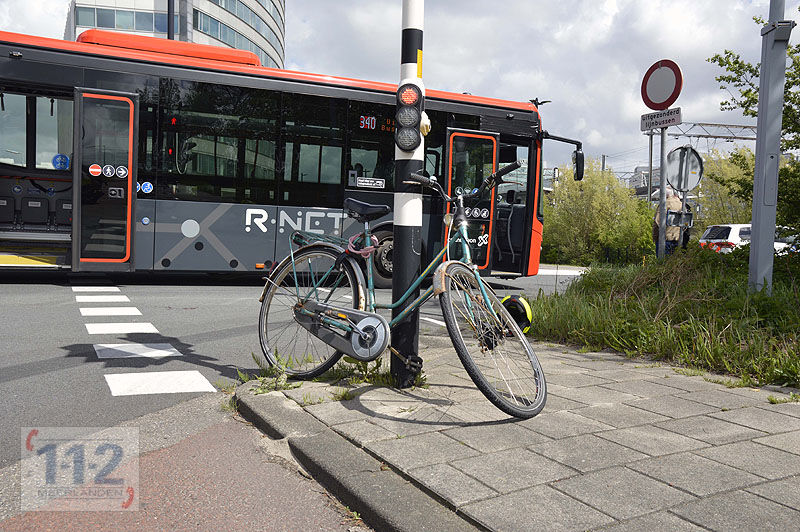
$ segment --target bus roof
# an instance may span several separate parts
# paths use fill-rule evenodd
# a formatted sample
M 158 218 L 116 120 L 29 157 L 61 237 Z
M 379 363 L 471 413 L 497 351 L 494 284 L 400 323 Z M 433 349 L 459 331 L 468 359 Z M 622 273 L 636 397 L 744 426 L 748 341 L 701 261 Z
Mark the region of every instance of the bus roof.
M 284 80 L 364 89 L 394 94 L 398 86 L 394 84 L 264 67 L 256 55 L 249 51 L 114 32 L 92 29 L 82 33 L 75 42 L 16 33 L 0 31 L 0 42 L 84 54 L 104 56 L 127 60 L 163 63 L 205 70 L 215 70 L 240 73 Z M 533 103 L 497 99 L 443 91 L 426 89 L 426 97 L 464 103 L 527 111 L 539 113 Z

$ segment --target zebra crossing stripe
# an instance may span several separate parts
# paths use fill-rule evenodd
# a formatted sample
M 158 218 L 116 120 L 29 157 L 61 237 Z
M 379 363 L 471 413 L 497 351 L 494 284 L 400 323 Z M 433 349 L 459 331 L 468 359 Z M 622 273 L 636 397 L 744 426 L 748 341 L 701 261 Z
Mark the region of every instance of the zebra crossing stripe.
M 73 286 L 72 289 L 73 292 L 120 292 L 119 287 L 113 286 Z
M 130 302 L 130 300 L 127 296 L 123 295 L 76 295 L 76 302 L 81 303 L 103 303 L 126 302 Z
M 85 324 L 88 334 L 118 334 L 141 333 L 158 333 L 159 331 L 150 323 L 91 323 L 89 324 Z
M 185 371 L 139 372 L 115 374 L 108 374 L 104 375 L 112 396 L 120 396 L 199 392 L 213 392 L 217 391 L 205 377 L 197 370 Z
M 119 343 L 115 344 L 94 344 L 95 351 L 99 359 L 124 358 L 140 357 L 153 358 L 160 358 L 172 356 L 181 356 L 181 353 L 174 348 L 171 344 L 165 343 L 151 344 L 129 343 Z
M 139 316 L 143 314 L 135 307 L 79 307 L 82 316 Z

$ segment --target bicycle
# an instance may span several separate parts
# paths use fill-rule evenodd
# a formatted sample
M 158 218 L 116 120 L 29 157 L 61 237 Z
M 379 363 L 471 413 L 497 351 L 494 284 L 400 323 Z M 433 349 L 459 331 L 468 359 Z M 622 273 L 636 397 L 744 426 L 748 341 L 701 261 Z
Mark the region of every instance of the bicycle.
M 372 252 L 377 244 L 368 223 L 389 213 L 389 206 L 368 204 L 348 198 L 344 204 L 349 214 L 364 226 L 364 231 L 348 240 L 295 230 L 290 238 L 300 247 L 275 266 L 269 275 L 260 299 L 259 338 L 262 350 L 269 364 L 282 366 L 290 377 L 309 379 L 318 376 L 333 367 L 344 354 L 362 361 L 373 361 L 388 348 L 413 372 L 420 372 L 422 359 L 417 356 L 404 357 L 389 346 L 390 327 L 437 294 L 449 336 L 466 371 L 480 391 L 503 412 L 518 418 L 530 418 L 541 412 L 546 400 L 546 381 L 538 358 L 518 325 L 471 261 L 464 201 L 475 198 L 502 182 L 502 176 L 518 168 L 521 162 L 515 162 L 488 176 L 479 187 L 467 193 L 458 191 L 454 197 L 449 196 L 434 178 L 411 174 L 409 180 L 435 190 L 455 210 L 444 217 L 447 229 L 445 245 L 400 299 L 389 304 L 378 304 L 375 299 Z M 389 323 L 376 309 L 395 309 L 404 303 L 434 269 L 433 283 Z M 462 258 L 450 260 L 450 247 L 460 241 Z M 366 280 L 356 257 L 364 258 Z

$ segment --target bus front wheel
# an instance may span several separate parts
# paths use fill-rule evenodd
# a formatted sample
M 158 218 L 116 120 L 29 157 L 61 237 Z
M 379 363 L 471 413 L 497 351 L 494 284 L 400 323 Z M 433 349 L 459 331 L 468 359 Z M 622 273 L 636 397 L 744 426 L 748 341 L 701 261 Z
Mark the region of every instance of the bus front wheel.
M 378 247 L 374 256 L 374 282 L 375 288 L 391 288 L 392 284 L 392 267 L 393 235 L 392 231 L 382 230 L 378 230 L 374 234 L 378 241 Z

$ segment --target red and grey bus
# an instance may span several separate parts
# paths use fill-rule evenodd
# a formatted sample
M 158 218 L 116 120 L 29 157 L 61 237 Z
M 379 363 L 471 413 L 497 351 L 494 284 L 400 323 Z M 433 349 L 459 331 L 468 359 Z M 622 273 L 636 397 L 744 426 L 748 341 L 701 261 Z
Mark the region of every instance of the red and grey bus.
M 0 268 L 56 268 L 80 271 L 242 272 L 268 266 L 288 253 L 290 233 L 297 229 L 344 236 L 357 229 L 341 207 L 346 196 L 374 203 L 393 205 L 395 85 L 262 67 L 252 52 L 89 29 L 75 42 L 0 32 Z M 488 273 L 515 276 L 537 274 L 542 233 L 542 140 L 546 137 L 536 105 L 428 89 L 425 108 L 434 126 L 425 139 L 425 171 L 444 181 L 445 189 L 471 188 L 501 164 L 520 159 L 528 161 L 501 187 L 470 207 L 469 218 L 475 262 Z M 424 199 L 423 252 L 429 256 L 443 242 L 440 199 L 427 194 Z M 376 262 L 380 285 L 391 282 L 392 215 L 375 225 L 380 244 Z

